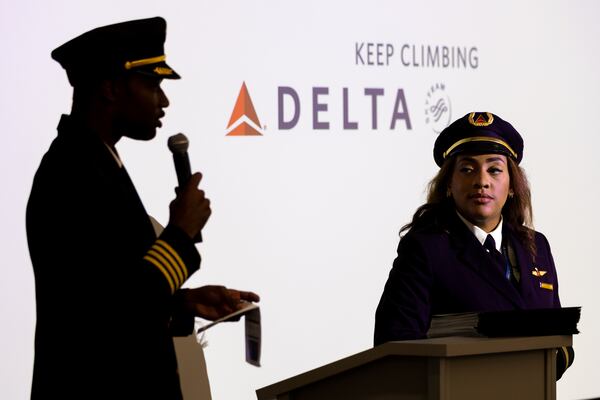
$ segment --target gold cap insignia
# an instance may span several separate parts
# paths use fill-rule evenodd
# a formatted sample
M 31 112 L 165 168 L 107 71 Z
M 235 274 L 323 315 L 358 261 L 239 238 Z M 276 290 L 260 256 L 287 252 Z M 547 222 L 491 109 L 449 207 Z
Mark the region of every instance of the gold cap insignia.
M 490 112 L 480 113 L 473 112 L 469 114 L 468 120 L 471 125 L 478 126 L 487 126 L 491 125 L 494 119 L 493 115 Z
M 171 75 L 173 74 L 173 70 L 169 68 L 165 67 L 156 67 L 152 70 L 158 75 Z
M 540 270 L 536 267 L 532 271 L 532 275 L 538 277 L 543 277 L 547 272 L 548 271 Z

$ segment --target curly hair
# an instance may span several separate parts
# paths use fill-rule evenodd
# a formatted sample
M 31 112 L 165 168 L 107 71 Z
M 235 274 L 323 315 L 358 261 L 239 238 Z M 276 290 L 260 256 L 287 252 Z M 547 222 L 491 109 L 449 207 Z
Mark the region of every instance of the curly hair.
M 534 234 L 530 187 L 525 172 L 513 159 L 507 157 L 510 180 L 510 186 L 514 195 L 508 197 L 502 211 L 503 220 L 509 223 L 530 253 L 534 257 L 536 253 L 536 248 Z M 447 193 L 456 162 L 457 157 L 453 156 L 446 160 L 436 175 L 428 184 L 427 202 L 418 208 L 413 216 L 412 221 L 401 228 L 400 233 L 402 235 L 411 229 L 426 226 L 431 226 L 445 229 L 447 212 L 455 209 L 454 200 Z

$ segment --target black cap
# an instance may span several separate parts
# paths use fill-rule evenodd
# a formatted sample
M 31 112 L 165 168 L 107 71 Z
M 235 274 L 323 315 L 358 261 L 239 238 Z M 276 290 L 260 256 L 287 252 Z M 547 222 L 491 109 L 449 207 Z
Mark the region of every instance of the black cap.
M 80 82 L 96 78 L 116 75 L 128 72 L 137 72 L 166 79 L 180 79 L 179 75 L 165 63 L 164 43 L 166 36 L 166 21 L 160 17 L 151 18 L 129 21 L 96 28 L 73 39 L 52 51 L 51 55 L 67 72 L 70 83 L 74 86 Z
M 436 164 L 441 167 L 446 159 L 458 153 L 483 154 L 503 154 L 520 163 L 523 157 L 523 140 L 521 136 L 513 126 L 496 115 L 488 112 L 472 112 L 457 120 L 444 129 L 436 139 L 433 152 Z

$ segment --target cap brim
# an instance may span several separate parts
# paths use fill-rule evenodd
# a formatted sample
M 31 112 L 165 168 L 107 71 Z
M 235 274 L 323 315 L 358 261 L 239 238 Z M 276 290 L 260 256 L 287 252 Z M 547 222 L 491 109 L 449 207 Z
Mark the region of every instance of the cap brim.
M 511 158 L 516 159 L 509 149 L 502 145 L 497 143 L 491 142 L 482 141 L 480 142 L 473 142 L 465 143 L 455 149 L 445 157 L 448 158 L 454 155 L 461 154 L 501 154 Z

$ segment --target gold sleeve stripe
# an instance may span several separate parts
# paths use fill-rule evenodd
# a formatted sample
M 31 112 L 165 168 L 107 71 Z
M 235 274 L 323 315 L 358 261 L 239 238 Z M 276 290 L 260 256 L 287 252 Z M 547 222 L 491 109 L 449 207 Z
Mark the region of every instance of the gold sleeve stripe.
M 166 250 L 174 257 L 181 269 L 182 272 L 183 270 L 184 279 L 188 279 L 188 272 L 187 268 L 177 252 L 167 243 L 164 241 L 160 239 L 159 239 L 154 243 L 161 246 Z
M 185 280 L 184 276 L 178 265 L 171 255 L 165 250 L 161 247 L 156 244 L 152 246 L 153 251 L 160 253 L 161 256 L 164 257 L 166 263 L 167 261 L 171 267 L 176 271 L 178 279 L 178 283 L 180 287 L 181 286 Z
M 167 280 L 171 289 L 171 294 L 175 294 L 175 287 L 173 282 L 170 276 L 166 271 L 162 265 L 152 258 L 148 256 L 145 256 L 144 259 L 150 262 L 156 266 L 163 274 Z
M 173 267 L 178 273 L 182 278 L 182 284 L 187 278 L 187 269 L 181 258 L 180 258 L 178 254 L 169 244 L 164 241 L 159 239 L 155 243 L 152 248 L 163 250 L 161 251 L 169 255 L 172 262 Z
M 153 258 L 161 264 L 170 275 L 176 287 L 179 288 L 183 282 L 178 278 L 178 274 L 175 272 L 173 267 L 167 259 L 166 259 L 160 254 L 153 249 L 150 249 L 147 254 L 149 256 Z
M 561 349 L 564 355 L 565 359 L 565 369 L 569 367 L 569 354 L 566 348 L 563 346 Z

